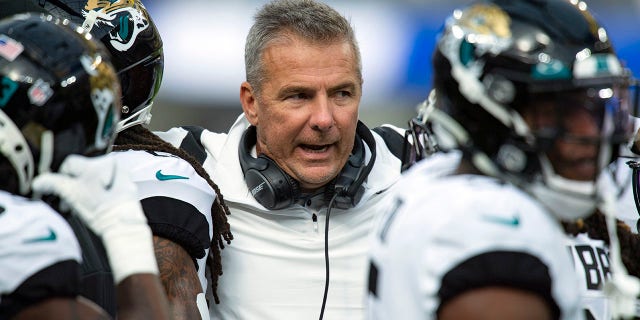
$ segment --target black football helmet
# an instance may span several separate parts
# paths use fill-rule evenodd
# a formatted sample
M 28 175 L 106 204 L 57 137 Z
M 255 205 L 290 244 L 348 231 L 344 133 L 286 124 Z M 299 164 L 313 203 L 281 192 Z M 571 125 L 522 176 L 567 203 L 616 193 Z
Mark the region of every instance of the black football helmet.
M 450 141 L 450 147 L 460 148 L 480 171 L 488 175 L 501 177 L 522 186 L 549 207 L 559 218 L 569 220 L 591 213 L 598 200 L 599 177 L 589 181 L 566 178 L 557 173 L 554 162 L 549 160 L 549 152 L 560 139 L 574 143 L 590 143 L 597 146 L 597 169 L 603 169 L 617 156 L 618 145 L 629 142 L 631 132 L 629 88 L 631 75 L 616 55 L 605 28 L 598 23 L 584 2 L 564 0 L 488 0 L 475 2 L 453 13 L 447 20 L 432 58 L 436 108 L 430 115 L 440 148 L 448 147 L 442 140 Z M 568 127 L 578 109 L 587 111 L 597 123 L 599 133 L 597 139 L 571 136 Z M 525 121 L 527 114 L 542 113 L 554 123 L 532 128 Z M 543 110 L 539 104 L 547 104 Z
M 100 42 L 93 40 L 91 35 L 75 24 L 45 14 L 21 14 L 0 20 L 0 152 L 12 165 L 15 170 L 19 192 L 24 195 L 29 193 L 32 179 L 35 175 L 51 170 L 56 171 L 68 154 L 95 155 L 108 153 L 115 138 L 115 128 L 119 120 L 120 98 L 120 87 L 107 50 Z
M 33 3 L 46 12 L 55 16 L 72 21 L 89 31 L 106 46 L 110 53 L 122 87 L 122 99 L 121 122 L 118 127 L 118 132 L 137 124 L 148 124 L 151 119 L 151 106 L 161 84 L 164 64 L 163 47 L 161 36 L 143 3 L 137 0 L 102 1 L 92 0 L 81 1 L 76 0 L 25 0 Z

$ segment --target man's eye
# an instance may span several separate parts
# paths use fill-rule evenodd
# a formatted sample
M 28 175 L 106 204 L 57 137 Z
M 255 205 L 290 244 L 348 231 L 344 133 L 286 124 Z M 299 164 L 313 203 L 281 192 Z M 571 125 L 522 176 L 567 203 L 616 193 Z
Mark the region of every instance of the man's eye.
M 307 95 L 303 93 L 296 93 L 298 94 L 293 94 L 288 96 L 287 98 L 290 99 L 297 100 L 306 99 L 307 97 Z
M 350 91 L 346 91 L 342 90 L 344 91 L 339 91 L 336 93 L 337 97 L 341 98 L 345 98 L 353 96 L 352 95 Z

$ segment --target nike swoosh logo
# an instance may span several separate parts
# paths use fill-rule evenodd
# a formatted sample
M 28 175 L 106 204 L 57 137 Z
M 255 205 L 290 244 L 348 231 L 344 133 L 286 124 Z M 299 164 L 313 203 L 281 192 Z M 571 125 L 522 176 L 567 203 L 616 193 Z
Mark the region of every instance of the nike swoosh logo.
M 110 179 L 110 180 L 105 186 L 105 190 L 111 190 L 115 181 L 116 172 L 112 172 Z
M 173 180 L 180 179 L 189 179 L 188 177 L 176 175 L 166 175 L 161 173 L 161 169 L 156 172 L 156 178 L 161 181 Z
M 493 215 L 483 215 L 482 218 L 486 221 L 494 223 L 501 224 L 508 226 L 517 227 L 519 226 L 520 222 L 519 216 L 506 217 Z
M 47 242 L 52 242 L 56 240 L 57 236 L 54 230 L 50 228 L 48 228 L 49 233 L 45 236 L 38 237 L 29 239 L 23 241 L 23 243 L 28 243 Z

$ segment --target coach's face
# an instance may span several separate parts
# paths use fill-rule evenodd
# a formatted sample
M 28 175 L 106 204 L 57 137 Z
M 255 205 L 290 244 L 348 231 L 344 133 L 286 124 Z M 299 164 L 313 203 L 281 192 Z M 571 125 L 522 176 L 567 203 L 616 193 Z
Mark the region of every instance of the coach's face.
M 299 182 L 304 192 L 322 187 L 337 176 L 346 162 L 353 147 L 358 114 L 362 83 L 357 71 L 358 65 L 350 45 L 346 42 L 323 44 L 309 43 L 297 37 L 291 37 L 286 41 L 280 41 L 272 44 L 266 48 L 262 56 L 266 78 L 263 82 L 260 94 L 256 95 L 254 89 L 246 82 L 241 85 L 241 100 L 244 112 L 249 122 L 257 127 L 257 150 L 274 160 L 283 170 Z

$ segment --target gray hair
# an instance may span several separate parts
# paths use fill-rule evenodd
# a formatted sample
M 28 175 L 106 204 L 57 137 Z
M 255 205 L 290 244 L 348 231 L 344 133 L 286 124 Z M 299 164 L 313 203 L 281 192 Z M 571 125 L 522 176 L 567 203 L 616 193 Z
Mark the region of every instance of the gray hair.
M 356 40 L 354 31 L 348 20 L 328 5 L 312 0 L 275 0 L 263 6 L 254 17 L 255 21 L 246 38 L 245 55 L 246 80 L 253 88 L 256 95 L 260 94 L 262 85 L 266 78 L 262 57 L 264 50 L 274 41 L 286 39 L 291 35 L 300 37 L 311 43 L 325 43 L 330 44 L 343 41 L 350 44 L 356 61 L 358 78 L 362 83 L 362 71 L 360 51 Z

